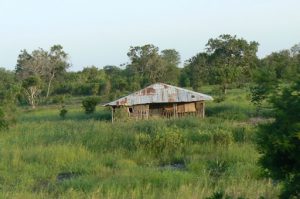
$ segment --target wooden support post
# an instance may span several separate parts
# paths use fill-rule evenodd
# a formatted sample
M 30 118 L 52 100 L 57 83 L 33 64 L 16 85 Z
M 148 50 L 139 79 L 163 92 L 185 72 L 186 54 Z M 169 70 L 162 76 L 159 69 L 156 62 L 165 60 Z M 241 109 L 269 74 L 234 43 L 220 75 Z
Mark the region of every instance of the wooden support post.
M 177 103 L 176 105 L 174 102 L 173 107 L 174 118 L 177 118 Z
M 205 116 L 205 102 L 203 102 L 202 105 L 202 118 L 206 117 Z

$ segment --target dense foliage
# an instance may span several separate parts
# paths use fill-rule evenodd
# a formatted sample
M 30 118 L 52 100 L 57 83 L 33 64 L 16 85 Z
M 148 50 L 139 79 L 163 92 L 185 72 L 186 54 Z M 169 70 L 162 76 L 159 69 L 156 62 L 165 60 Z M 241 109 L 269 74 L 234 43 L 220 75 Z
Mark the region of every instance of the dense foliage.
M 300 121 L 300 78 L 298 81 L 287 88 L 284 88 L 283 90 L 273 94 L 271 101 L 275 109 L 275 120 L 273 123 L 264 125 L 258 135 L 258 142 L 259 150 L 263 155 L 260 160 L 263 167 L 268 169 L 267 171 L 273 179 L 283 181 L 285 186 L 282 195 L 281 193 L 281 198 L 289 198 L 293 196 L 299 199 L 300 195 Z
M 90 114 L 94 112 L 95 112 L 96 108 L 96 106 L 99 102 L 99 98 L 97 97 L 89 97 L 85 98 L 82 102 L 82 105 L 84 109 L 86 114 Z
M 15 102 L 16 104 L 16 98 L 20 88 L 18 85 L 14 75 L 12 72 L 0 68 L 0 130 L 7 129 L 9 126 L 9 124 L 15 123 L 16 111 Z
M 67 71 L 71 64 L 68 54 L 64 51 L 62 46 L 58 45 L 52 46 L 49 51 L 42 49 L 38 49 L 31 52 L 22 50 L 18 58 L 15 73 L 17 81 L 15 83 L 22 85 L 34 77 L 40 80 L 34 87 L 23 88 L 19 96 L 19 103 L 23 104 L 27 103 L 34 108 L 38 103 L 44 104 L 51 103 L 57 95 L 82 96 L 101 96 L 102 102 L 106 102 L 134 91 L 142 88 L 154 82 L 162 82 L 183 87 L 191 87 L 195 90 L 199 90 L 206 85 L 218 85 L 219 94 L 218 101 L 224 100 L 228 88 L 242 87 L 253 82 L 258 83 L 252 85 L 253 100 L 257 105 L 261 105 L 278 81 L 285 80 L 291 80 L 294 74 L 300 73 L 300 64 L 299 45 L 295 45 L 289 50 L 283 50 L 279 52 L 275 52 L 261 59 L 257 58 L 258 43 L 254 41 L 248 41 L 240 37 L 224 34 L 216 38 L 212 38 L 208 40 L 205 51 L 199 53 L 185 61 L 180 59 L 180 54 L 174 49 L 165 49 L 161 50 L 156 46 L 149 44 L 141 46 L 134 46 L 130 47 L 128 53 L 129 62 L 118 66 L 109 65 L 105 66 L 89 66 L 80 71 L 75 72 Z

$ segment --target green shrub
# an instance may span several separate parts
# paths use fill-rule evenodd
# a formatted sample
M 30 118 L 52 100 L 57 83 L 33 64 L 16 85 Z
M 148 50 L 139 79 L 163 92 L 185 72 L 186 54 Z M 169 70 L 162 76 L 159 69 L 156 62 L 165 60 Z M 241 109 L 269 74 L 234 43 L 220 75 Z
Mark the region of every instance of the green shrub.
M 241 142 L 241 143 L 245 142 L 246 138 L 246 136 L 245 127 L 243 127 L 235 129 L 232 133 L 234 141 L 237 142 Z
M 158 159 L 161 164 L 167 164 L 176 162 L 181 161 L 181 160 L 184 155 L 185 150 L 186 142 L 182 134 L 176 131 L 177 130 L 172 130 L 164 129 L 163 131 L 159 132 L 154 135 L 146 134 L 141 133 L 136 136 L 136 147 L 145 151 L 149 153 Z
M 120 108 L 116 108 L 114 112 L 114 120 L 117 121 L 129 121 L 130 119 L 127 109 L 127 107 L 118 107 Z
M 212 194 L 212 196 L 205 198 L 208 199 L 231 199 L 236 198 L 231 196 L 230 196 L 226 194 L 225 193 L 222 189 L 221 191 L 217 191 Z M 237 199 L 246 199 L 243 197 L 237 197 Z
M 54 104 L 64 104 L 70 100 L 68 99 L 72 96 L 68 95 L 58 95 L 54 96 L 49 99 L 49 103 Z
M 61 109 L 59 115 L 61 116 L 59 117 L 65 118 L 66 115 L 68 111 L 64 105 L 63 105 Z
M 226 96 L 224 94 L 220 94 L 222 95 L 219 95 L 214 98 L 214 102 L 219 103 L 220 103 L 226 100 Z
M 194 131 L 190 132 L 187 136 L 188 140 L 192 142 L 193 143 L 201 143 L 199 144 L 210 142 L 212 140 L 212 136 L 211 133 L 203 132 L 205 131 L 201 131 L 195 132 Z
M 261 125 L 259 130 L 257 133 L 257 140 L 256 140 L 259 152 L 262 154 L 259 161 L 260 165 L 266 170 L 271 178 L 283 183 L 283 189 L 280 198 L 300 198 L 300 160 L 299 156 L 300 148 L 300 85 L 300 77 L 295 77 L 296 81 L 287 87 L 282 89 L 278 88 L 278 91 L 269 99 L 274 109 L 274 122 Z
M 208 199 L 221 199 L 226 198 L 224 199 L 230 199 L 226 197 L 225 196 L 225 194 L 223 190 L 219 191 L 217 191 L 212 194 L 212 196 L 205 198 Z
M 228 162 L 223 160 L 218 160 L 218 159 L 216 160 L 208 161 L 207 164 L 210 176 L 214 178 L 217 178 L 221 177 L 222 174 L 225 173 L 229 166 L 229 163 Z
M 150 134 L 154 134 L 160 130 L 165 124 L 160 120 L 149 120 L 145 121 L 140 121 L 136 123 L 135 122 L 134 128 L 136 131 L 145 133 Z
M 94 112 L 95 112 L 96 108 L 97 103 L 98 105 L 99 99 L 98 97 L 88 97 L 86 98 L 82 101 L 82 105 L 84 109 L 86 114 L 90 114 Z
M 230 134 L 225 132 L 221 130 L 213 134 L 213 140 L 214 144 L 219 145 L 227 146 L 231 144 L 232 139 Z

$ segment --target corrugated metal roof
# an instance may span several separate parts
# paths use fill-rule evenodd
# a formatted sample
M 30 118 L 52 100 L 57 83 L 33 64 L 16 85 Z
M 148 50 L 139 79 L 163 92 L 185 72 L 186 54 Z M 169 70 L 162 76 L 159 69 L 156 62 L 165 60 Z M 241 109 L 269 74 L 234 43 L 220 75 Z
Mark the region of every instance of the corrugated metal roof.
M 208 100 L 214 100 L 211 96 L 196 92 L 178 87 L 162 83 L 155 83 L 143 89 L 126 96 L 119 99 L 106 104 L 103 106 L 129 106 L 141 104 L 161 103 L 184 102 L 188 102 Z

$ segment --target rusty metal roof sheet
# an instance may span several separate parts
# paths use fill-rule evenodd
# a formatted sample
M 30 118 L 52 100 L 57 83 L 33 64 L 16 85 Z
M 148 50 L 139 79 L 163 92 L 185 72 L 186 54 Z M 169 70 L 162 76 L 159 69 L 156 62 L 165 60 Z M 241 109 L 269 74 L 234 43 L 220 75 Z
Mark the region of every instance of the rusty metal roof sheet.
M 200 101 L 207 100 L 214 100 L 211 96 L 196 92 L 178 87 L 162 83 L 155 83 L 143 89 L 126 96 L 119 99 L 106 104 L 103 106 L 129 106 L 141 104 L 162 103 L 186 102 Z

